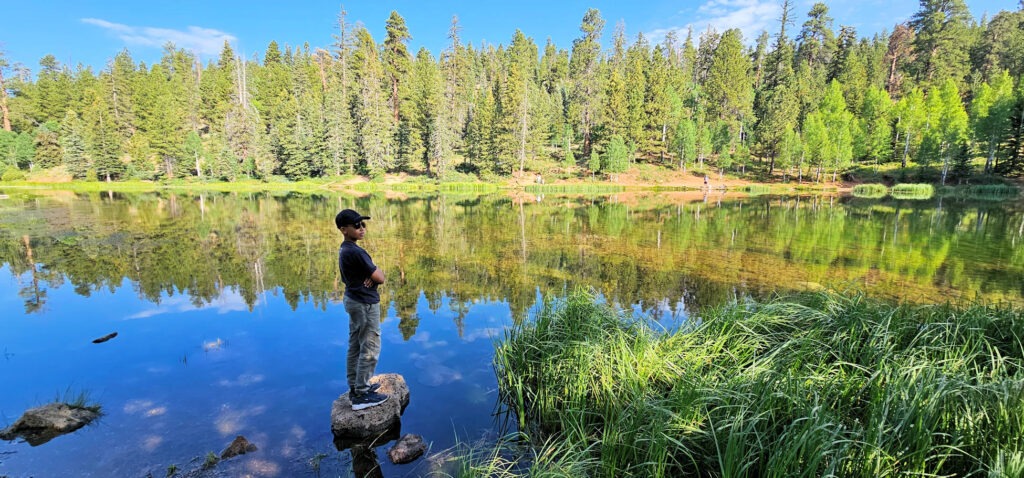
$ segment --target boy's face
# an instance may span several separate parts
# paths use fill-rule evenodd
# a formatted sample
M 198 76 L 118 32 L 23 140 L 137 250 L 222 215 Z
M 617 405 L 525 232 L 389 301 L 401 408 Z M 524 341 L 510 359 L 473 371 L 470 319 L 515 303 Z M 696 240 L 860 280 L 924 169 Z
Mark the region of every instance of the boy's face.
M 342 226 L 341 231 L 346 240 L 355 241 L 361 240 L 365 236 L 366 230 L 366 224 L 362 221 L 353 225 L 348 225 Z

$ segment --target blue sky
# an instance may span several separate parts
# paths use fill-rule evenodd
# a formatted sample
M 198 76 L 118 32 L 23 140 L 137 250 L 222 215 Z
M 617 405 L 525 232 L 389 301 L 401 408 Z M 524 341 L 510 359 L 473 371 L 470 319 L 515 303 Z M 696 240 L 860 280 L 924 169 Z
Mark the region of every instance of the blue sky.
M 313 48 L 331 45 L 341 2 L 317 0 L 283 2 L 194 0 L 140 2 L 136 0 L 66 1 L 35 0 L 9 3 L 3 8 L 4 26 L 0 33 L 0 45 L 11 63 L 21 63 L 36 72 L 40 57 L 52 53 L 62 64 L 75 65 L 81 63 L 101 70 L 120 49 L 128 48 L 136 60 L 151 63 L 159 59 L 162 45 L 171 39 L 179 47 L 195 51 L 205 61 L 216 56 L 225 39 L 246 56 L 262 53 L 270 41 L 296 46 L 308 42 Z M 360 22 L 367 26 L 377 41 L 384 40 L 384 24 L 392 9 L 402 14 L 413 37 L 409 44 L 413 54 L 423 45 L 436 55 L 447 45 L 447 32 L 453 15 L 459 15 L 463 42 L 507 44 L 518 27 L 542 47 L 549 36 L 559 47 L 568 49 L 579 34 L 579 24 L 587 8 L 598 8 L 606 22 L 603 39 L 608 46 L 616 23 L 623 21 L 630 41 L 641 31 L 656 42 L 670 29 L 684 30 L 691 24 L 698 33 L 710 24 L 720 31 L 737 26 L 751 42 L 761 29 L 777 30 L 781 0 L 634 0 L 630 1 L 522 0 L 515 2 L 403 0 L 387 2 L 362 0 L 343 3 L 350 23 Z M 853 25 L 861 36 L 869 36 L 909 18 L 918 8 L 918 2 L 907 0 L 865 0 L 861 1 L 827 1 L 836 31 L 840 25 Z M 1018 0 L 972 0 L 967 3 L 975 17 L 1018 8 Z M 796 30 L 803 22 L 813 0 L 795 0 Z

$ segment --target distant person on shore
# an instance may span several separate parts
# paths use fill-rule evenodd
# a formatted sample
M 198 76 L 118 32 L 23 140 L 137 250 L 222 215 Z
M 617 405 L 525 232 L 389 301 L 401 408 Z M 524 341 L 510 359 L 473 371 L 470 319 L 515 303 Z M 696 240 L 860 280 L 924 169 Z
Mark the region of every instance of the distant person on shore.
M 349 316 L 349 343 L 347 355 L 347 378 L 353 410 L 360 410 L 381 404 L 388 399 L 388 395 L 377 393 L 378 384 L 369 385 L 369 380 L 374 374 L 381 348 L 380 325 L 380 300 L 377 287 L 385 282 L 384 272 L 374 264 L 370 255 L 356 243 L 366 235 L 366 220 L 371 219 L 351 209 L 344 209 L 336 215 L 335 224 L 345 237 L 339 249 L 339 267 L 345 287 L 344 306 Z

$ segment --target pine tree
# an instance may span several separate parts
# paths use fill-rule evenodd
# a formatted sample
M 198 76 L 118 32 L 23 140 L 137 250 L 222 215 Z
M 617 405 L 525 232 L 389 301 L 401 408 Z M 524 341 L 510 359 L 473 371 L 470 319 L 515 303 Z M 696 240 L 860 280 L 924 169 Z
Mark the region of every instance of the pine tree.
M 681 118 L 679 124 L 675 130 L 676 133 L 673 142 L 674 148 L 679 156 L 679 169 L 685 171 L 686 165 L 690 160 L 695 158 L 697 149 L 697 132 L 695 122 L 688 118 Z
M 750 60 L 743 52 L 742 35 L 739 29 L 731 29 L 724 32 L 714 55 L 705 86 L 708 102 L 708 113 L 711 118 L 723 120 L 730 130 L 730 143 L 742 140 L 744 124 L 753 109 L 753 83 L 750 73 Z
M 62 122 L 60 140 L 62 152 L 62 162 L 68 173 L 77 179 L 85 178 L 88 171 L 91 167 L 91 161 L 88 155 L 88 147 L 85 140 L 85 128 L 76 112 L 68 109 Z
M 600 170 L 610 173 L 620 173 L 627 170 L 629 162 L 629 151 L 623 138 L 619 136 L 612 136 L 610 140 L 604 155 L 600 158 L 603 160 Z
M 386 35 L 383 46 L 383 60 L 385 68 L 385 72 L 389 86 L 388 102 L 392 110 L 392 124 L 396 135 L 394 139 L 395 166 L 401 169 L 405 169 L 411 161 L 412 151 L 412 112 L 409 104 L 410 90 L 408 84 L 408 77 L 412 68 L 412 59 L 407 48 L 407 41 L 412 38 L 406 26 L 405 21 L 396 11 L 392 11 L 386 23 Z
M 339 33 L 335 35 L 334 52 L 335 61 L 330 64 L 324 103 L 324 109 L 326 120 L 326 147 L 327 169 L 331 174 L 338 175 L 345 173 L 353 173 L 355 168 L 355 134 L 351 111 L 352 94 L 351 79 L 351 47 L 352 41 L 350 28 L 346 20 L 346 10 L 341 10 L 338 17 L 338 27 Z
M 97 84 L 88 94 L 89 101 L 86 105 L 83 121 L 88 134 L 89 156 L 93 162 L 93 167 L 98 177 L 109 181 L 120 178 L 124 172 L 124 164 L 121 160 L 123 149 L 122 137 L 118 134 L 117 127 L 113 112 L 113 106 L 108 100 L 114 96 L 109 90 L 110 82 L 104 81 Z
M 377 47 L 368 30 L 361 28 L 356 31 L 356 47 L 353 55 L 357 93 L 354 102 L 353 114 L 357 133 L 356 140 L 360 157 L 368 173 L 373 176 L 381 175 L 389 170 L 392 164 L 391 141 L 393 130 L 386 98 L 383 88 L 385 73 L 379 57 Z
M 790 22 L 791 7 L 788 0 L 783 5 L 783 12 L 780 21 L 780 30 L 773 47 L 766 60 L 763 87 L 755 97 L 754 109 L 757 122 L 755 128 L 758 151 L 769 158 L 768 175 L 774 174 L 777 159 L 783 146 L 782 138 L 789 132 L 796 129 L 799 112 L 799 100 L 796 96 L 794 74 L 791 61 L 793 53 L 792 46 L 786 34 L 786 29 Z
M 41 168 L 51 168 L 59 165 L 62 160 L 62 152 L 58 134 L 61 125 L 54 121 L 49 121 L 37 127 L 34 132 L 34 165 Z
M 582 150 L 584 154 L 590 154 L 593 128 L 598 115 L 597 108 L 600 104 L 597 97 L 599 87 L 597 74 L 600 51 L 600 36 L 605 23 L 597 9 L 589 9 L 584 16 L 580 29 L 582 36 L 574 40 L 569 66 L 569 72 L 573 82 L 570 99 L 570 108 L 573 122 L 578 125 L 583 138 Z
M 970 44 L 970 36 L 969 23 L 972 16 L 963 0 L 920 0 L 921 9 L 912 17 L 909 25 L 915 32 L 913 43 L 916 57 L 914 61 L 908 66 L 915 77 L 926 89 L 932 86 L 940 86 L 948 79 L 953 79 L 956 86 L 962 84 L 968 70 L 968 56 Z
M 645 139 L 649 149 L 660 156 L 660 161 L 664 161 L 667 148 L 667 141 L 669 114 L 669 95 L 670 91 L 669 78 L 669 56 L 661 44 L 653 49 L 646 76 L 645 107 L 645 128 L 647 132 Z

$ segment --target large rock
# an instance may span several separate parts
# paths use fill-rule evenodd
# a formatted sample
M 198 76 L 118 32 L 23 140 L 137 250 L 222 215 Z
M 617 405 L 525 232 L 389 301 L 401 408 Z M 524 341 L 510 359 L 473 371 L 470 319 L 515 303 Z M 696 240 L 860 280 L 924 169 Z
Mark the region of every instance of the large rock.
M 405 434 L 388 452 L 389 457 L 393 464 L 404 464 L 412 462 L 424 454 L 427 448 L 422 436 L 413 434 Z
M 86 425 L 100 416 L 99 407 L 75 407 L 62 403 L 53 403 L 28 410 L 8 428 L 0 431 L 0 439 L 7 440 L 13 440 L 20 436 L 32 446 L 37 446 L 47 442 L 58 436 L 72 432 Z
M 376 406 L 357 411 L 352 410 L 348 392 L 344 394 L 334 401 L 331 414 L 331 428 L 335 438 L 336 445 L 341 449 L 347 443 L 364 443 L 368 441 L 380 442 L 379 437 L 393 435 L 395 430 L 400 429 L 400 418 L 409 402 L 409 389 L 403 377 L 398 374 L 389 373 L 373 376 L 369 383 L 380 383 L 379 393 L 387 394 L 390 398 L 385 402 Z

